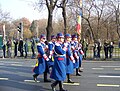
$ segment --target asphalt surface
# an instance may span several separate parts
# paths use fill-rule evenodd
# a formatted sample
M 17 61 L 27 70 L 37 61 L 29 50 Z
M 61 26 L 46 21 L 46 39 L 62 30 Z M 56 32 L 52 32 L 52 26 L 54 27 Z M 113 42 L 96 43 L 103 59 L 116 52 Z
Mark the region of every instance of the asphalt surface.
M 72 80 L 75 81 L 75 84 L 67 84 L 65 80 L 64 84 L 64 88 L 68 90 L 69 91 L 120 91 L 120 61 L 85 61 L 84 59 L 82 67 L 83 72 L 80 74 L 83 76 L 75 76 L 75 72 L 72 76 Z M 50 85 L 52 84 L 50 83 L 44 83 L 43 80 L 43 75 L 40 75 L 38 78 L 38 82 L 34 82 L 33 79 L 32 74 L 33 76 L 32 69 L 34 67 L 36 60 L 37 59 L 7 59 L 2 59 L 1 57 L 0 62 L 0 91 L 52 91 Z M 59 91 L 59 87 L 57 85 L 56 89 Z M 48 77 L 50 80 L 49 76 L 48 74 Z

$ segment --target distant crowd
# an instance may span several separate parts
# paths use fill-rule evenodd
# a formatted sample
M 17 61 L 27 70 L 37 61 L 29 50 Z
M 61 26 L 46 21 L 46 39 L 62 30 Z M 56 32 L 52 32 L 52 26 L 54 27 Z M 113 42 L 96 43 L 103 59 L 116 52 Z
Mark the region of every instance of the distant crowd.
M 18 57 L 22 57 L 27 58 L 28 57 L 28 53 L 31 48 L 32 55 L 31 58 L 35 58 L 35 54 L 36 42 L 37 42 L 33 37 L 31 40 L 29 39 L 25 39 L 24 42 L 22 38 L 18 39 L 20 40 L 16 39 L 13 40 L 9 39 L 8 39 L 6 43 L 3 43 L 2 50 L 3 48 L 3 58 L 12 58 L 13 55 L 14 58 Z M 30 47 L 29 49 L 29 44 L 27 43 L 30 41 Z
M 31 50 L 31 52 L 29 56 L 32 56 L 30 57 L 34 59 L 35 57 L 36 59 L 36 44 L 39 42 L 37 38 L 36 39 L 34 38 L 30 39 L 26 39 L 23 41 L 20 37 L 19 41 L 18 39 L 14 39 L 13 41 L 10 39 L 8 39 L 6 43 L 4 43 L 2 47 L 3 49 L 3 58 L 12 58 L 13 55 L 14 58 L 18 57 L 22 57 L 26 58 L 28 57 L 28 54 Z M 105 59 L 110 58 L 112 58 L 113 54 L 114 44 L 113 46 L 114 42 L 105 40 L 103 46 L 102 44 L 100 39 L 99 39 L 95 41 L 92 47 L 93 47 L 93 57 L 94 59 L 101 58 L 101 54 L 102 46 L 104 50 Z M 84 39 L 79 42 L 82 44 L 82 49 L 84 52 L 83 60 L 84 59 L 88 58 L 87 57 L 87 53 L 89 45 L 87 41 Z M 119 44 L 119 49 L 120 47 L 120 42 Z M 14 43 L 14 47 L 13 45 Z M 13 50 L 14 48 L 14 52 Z M 46 42 L 47 44 L 47 41 Z M 29 43 L 31 44 L 28 44 Z

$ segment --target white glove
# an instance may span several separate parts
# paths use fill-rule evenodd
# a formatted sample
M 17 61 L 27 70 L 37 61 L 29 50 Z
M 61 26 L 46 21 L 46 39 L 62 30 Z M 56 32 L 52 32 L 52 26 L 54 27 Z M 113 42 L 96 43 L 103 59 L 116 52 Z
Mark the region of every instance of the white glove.
M 79 56 L 77 56 L 77 59 L 79 59 Z
M 73 60 L 73 63 L 75 63 L 75 60 Z
M 49 55 L 49 59 L 51 59 L 51 57 L 53 56 Z
M 68 45 L 68 43 L 64 43 L 64 46 L 67 47 Z
M 46 61 L 49 61 L 49 58 L 47 58 Z

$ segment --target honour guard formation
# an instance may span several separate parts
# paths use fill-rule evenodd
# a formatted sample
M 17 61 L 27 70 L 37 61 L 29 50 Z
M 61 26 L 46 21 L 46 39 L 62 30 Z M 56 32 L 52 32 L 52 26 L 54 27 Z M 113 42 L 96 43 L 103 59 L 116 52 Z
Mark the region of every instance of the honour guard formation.
M 74 80 L 73 82 L 71 74 L 74 74 L 74 68 L 76 71 L 76 76 L 81 76 L 80 72 L 82 72 L 80 68 L 81 68 L 82 62 L 82 57 L 84 54 L 84 52 L 82 50 L 82 46 L 80 42 L 80 39 L 76 34 L 72 35 L 68 34 L 58 33 L 56 36 L 54 35 L 51 36 L 51 41 L 49 42 L 47 42 L 46 37 L 44 34 L 41 34 L 39 38 L 39 43 L 37 45 L 37 51 L 38 51 L 36 64 L 34 68 L 33 69 L 34 74 L 33 77 L 34 81 L 37 81 L 37 76 L 43 74 L 44 76 L 44 82 L 51 82 L 51 80 L 49 79 L 47 74 L 50 74 L 50 78 L 52 79 L 55 81 L 51 83 L 51 87 L 52 91 L 56 91 L 55 87 L 59 84 L 59 90 L 62 91 L 68 91 L 63 88 L 63 83 L 66 79 L 67 77 L 67 83 L 74 84 Z

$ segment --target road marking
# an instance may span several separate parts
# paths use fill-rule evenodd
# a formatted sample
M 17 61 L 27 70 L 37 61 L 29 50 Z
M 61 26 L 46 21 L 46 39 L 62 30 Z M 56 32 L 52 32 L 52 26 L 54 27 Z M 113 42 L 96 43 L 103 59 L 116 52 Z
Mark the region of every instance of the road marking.
M 35 65 L 31 65 L 30 67 L 35 67 Z
M 4 63 L 0 63 L 0 65 L 6 65 Z
M 109 68 L 115 68 L 120 67 L 120 66 L 102 66 L 100 67 Z
M 103 70 L 105 68 L 91 68 L 94 70 Z
M 120 87 L 120 85 L 108 84 L 97 84 L 98 87 Z
M 0 80 L 8 80 L 8 78 L 0 78 Z
M 120 70 L 120 68 L 114 68 L 114 70 Z
M 31 82 L 35 83 L 35 82 L 39 83 L 41 81 L 29 80 L 24 80 L 24 82 Z
M 17 64 L 12 64 L 10 65 L 17 66 L 21 66 L 23 65 Z
M 8 61 L 0 61 L 2 63 L 20 63 L 22 62 L 18 62 Z
M 65 82 L 62 84 L 67 85 L 80 85 L 80 83 L 67 83 Z
M 104 78 L 120 78 L 120 76 L 109 76 L 101 75 L 97 77 Z

